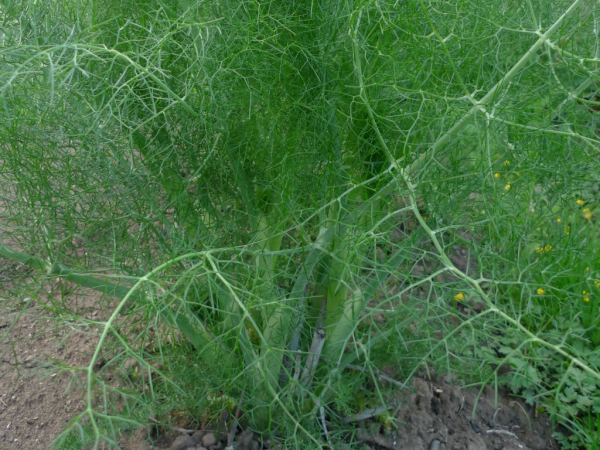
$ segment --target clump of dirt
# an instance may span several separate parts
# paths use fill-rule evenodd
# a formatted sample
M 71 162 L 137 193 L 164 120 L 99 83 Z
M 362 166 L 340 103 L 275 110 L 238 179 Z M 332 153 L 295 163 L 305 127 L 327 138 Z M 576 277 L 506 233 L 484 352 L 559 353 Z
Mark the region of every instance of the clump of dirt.
M 451 377 L 446 376 L 430 380 L 418 377 L 414 378 L 412 383 L 413 391 L 397 396 L 398 406 L 396 417 L 399 424 L 397 429 L 386 430 L 376 421 L 361 424 L 357 436 L 366 443 L 365 450 L 422 450 L 544 450 L 559 449 L 558 445 L 551 435 L 552 431 L 551 423 L 546 415 L 537 415 L 534 408 L 526 404 L 503 389 L 499 389 L 496 402 L 496 394 L 493 388 L 486 386 L 481 393 L 479 389 L 474 387 L 463 389 L 456 383 L 451 382 Z

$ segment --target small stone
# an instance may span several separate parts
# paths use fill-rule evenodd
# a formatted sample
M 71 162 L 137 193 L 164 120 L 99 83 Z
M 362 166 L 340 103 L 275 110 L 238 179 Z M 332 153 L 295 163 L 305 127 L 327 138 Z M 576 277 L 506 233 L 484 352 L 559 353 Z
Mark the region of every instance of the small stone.
M 194 448 L 196 447 L 196 443 L 192 437 L 188 435 L 181 435 L 174 441 L 170 449 L 171 450 L 186 450 L 191 447 Z
M 196 443 L 198 445 L 202 443 L 202 440 L 203 436 L 207 433 L 203 432 L 197 431 L 192 435 L 192 437 Z
M 253 438 L 253 434 L 251 430 L 246 430 L 242 432 L 242 433 L 238 438 L 238 442 L 244 446 L 249 448 L 250 442 L 251 444 Z
M 205 447 L 209 447 L 215 445 L 217 442 L 217 440 L 214 433 L 210 432 L 209 432 L 202 437 L 202 445 Z

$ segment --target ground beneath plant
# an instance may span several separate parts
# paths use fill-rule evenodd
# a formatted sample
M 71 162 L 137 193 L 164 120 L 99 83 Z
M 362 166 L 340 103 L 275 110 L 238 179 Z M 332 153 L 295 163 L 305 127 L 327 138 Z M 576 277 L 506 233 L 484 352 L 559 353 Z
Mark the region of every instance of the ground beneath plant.
M 435 379 L 414 378 L 410 389 L 397 394 L 396 426 L 385 427 L 379 420 L 367 420 L 356 422 L 354 429 L 354 445 L 350 445 L 349 441 L 331 441 L 332 449 L 390 450 L 544 450 L 559 449 L 558 445 L 551 436 L 551 425 L 546 415 L 536 413 L 534 408 L 525 404 L 504 390 L 495 391 L 488 386 L 481 391 L 475 388 L 462 388 L 448 376 Z M 145 449 L 160 448 L 166 450 L 216 450 L 228 448 L 227 431 L 214 432 L 182 430 L 168 433 L 175 439 L 168 447 L 152 446 L 149 441 L 140 442 L 140 447 Z M 236 436 L 236 450 L 255 450 L 273 448 L 282 449 L 286 447 L 270 442 L 265 443 L 247 429 Z
M 0 449 L 39 449 L 46 448 L 65 426 L 75 413 L 82 409 L 83 401 L 79 379 L 72 379 L 67 373 L 61 373 L 47 364 L 53 361 L 62 361 L 74 366 L 84 365 L 92 345 L 92 338 L 84 335 L 70 336 L 68 345 L 62 340 L 66 337 L 65 330 L 55 329 L 51 320 L 32 313 L 37 302 L 30 297 L 15 299 L 12 295 L 9 285 L 13 277 L 24 275 L 25 267 L 0 260 L 0 276 L 2 280 L 0 298 Z
M 22 449 L 35 450 L 49 448 L 73 416 L 85 408 L 85 373 L 74 368 L 87 367 L 97 342 L 99 330 L 93 327 L 69 326 L 69 320 L 57 327 L 55 321 L 43 314 L 39 306 L 52 304 L 54 294 L 53 287 L 40 287 L 33 297 L 8 298 L 11 277 L 26 275 L 26 267 L 0 259 L 0 316 L 0 449 Z M 537 415 L 534 409 L 502 389 L 497 394 L 490 386 L 481 391 L 476 388 L 461 388 L 460 383 L 445 377 L 430 379 L 415 376 L 409 389 L 399 390 L 394 401 L 395 426 L 386 427 L 376 419 L 360 420 L 347 425 L 348 435 L 353 433 L 360 445 L 350 445 L 350 441 L 331 441 L 335 449 L 358 448 L 365 450 L 405 449 L 410 450 L 528 450 L 558 449 L 558 444 L 551 438 L 551 424 L 545 415 Z M 240 424 L 234 437 L 223 424 L 222 430 L 177 430 L 161 428 L 158 435 L 140 429 L 123 436 L 118 443 L 123 450 L 220 450 L 235 442 L 235 450 L 254 450 L 286 447 L 271 441 L 264 441 Z M 73 316 L 102 321 L 110 314 L 110 306 L 93 291 L 79 290 L 72 298 L 70 305 Z
M 381 425 L 375 422 L 364 424 L 357 434 L 372 450 L 386 449 L 509 450 L 515 449 L 530 450 L 558 449 L 558 446 L 551 436 L 551 425 L 546 415 L 537 415 L 532 406 L 527 405 L 503 389 L 496 393 L 490 386 L 486 386 L 481 393 L 479 388 L 461 388 L 459 383 L 452 381 L 452 377 L 447 376 L 434 379 L 414 378 L 410 392 L 398 394 L 399 407 L 396 417 L 401 424 L 397 429 L 387 432 L 381 430 Z

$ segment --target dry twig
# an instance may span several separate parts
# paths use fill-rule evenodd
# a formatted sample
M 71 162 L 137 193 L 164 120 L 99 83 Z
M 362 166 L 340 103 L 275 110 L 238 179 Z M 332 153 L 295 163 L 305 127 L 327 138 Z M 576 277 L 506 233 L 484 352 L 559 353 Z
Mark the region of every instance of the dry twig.
M 182 433 L 189 434 L 193 434 L 197 432 L 214 432 L 211 430 L 206 430 L 186 429 L 168 425 L 165 424 L 160 422 L 154 418 L 150 417 L 149 421 L 162 426 L 167 426 L 173 430 Z

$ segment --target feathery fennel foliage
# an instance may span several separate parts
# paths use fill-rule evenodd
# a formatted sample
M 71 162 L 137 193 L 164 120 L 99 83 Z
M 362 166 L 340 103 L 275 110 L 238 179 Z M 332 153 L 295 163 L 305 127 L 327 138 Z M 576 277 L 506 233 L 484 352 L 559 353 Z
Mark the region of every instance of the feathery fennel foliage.
M 383 352 L 408 379 L 424 362 L 453 371 L 473 366 L 481 383 L 504 382 L 529 400 L 538 402 L 575 435 L 562 438 L 566 445 L 595 442 L 594 428 L 585 426 L 600 413 L 599 298 L 598 233 L 594 226 L 598 191 L 598 82 L 600 6 L 592 1 L 305 1 L 241 1 L 195 2 L 188 0 L 104 1 L 69 0 L 60 2 L 19 0 L 0 4 L 1 187 L 3 256 L 39 268 L 43 280 L 62 278 L 119 299 L 108 321 L 97 324 L 78 318 L 82 326 L 100 325 L 100 341 L 88 367 L 81 368 L 87 380 L 87 406 L 57 442 L 76 439 L 113 443 L 118 430 L 182 405 L 196 412 L 214 405 L 217 391 L 235 403 L 243 396 L 244 421 L 258 431 L 289 438 L 286 446 L 314 448 L 327 444 L 316 416 L 326 407 L 331 417 L 358 405 L 343 403 L 341 379 L 348 364 L 370 365 Z M 141 392 L 110 384 L 94 366 L 103 357 L 113 369 L 133 358 L 141 365 L 130 383 L 146 387 Z M 457 302 L 473 307 L 469 316 L 456 322 Z M 70 313 L 66 302 L 51 305 L 59 321 Z M 509 363 L 514 371 L 499 381 L 494 366 Z M 381 392 L 372 401 L 394 408 Z

